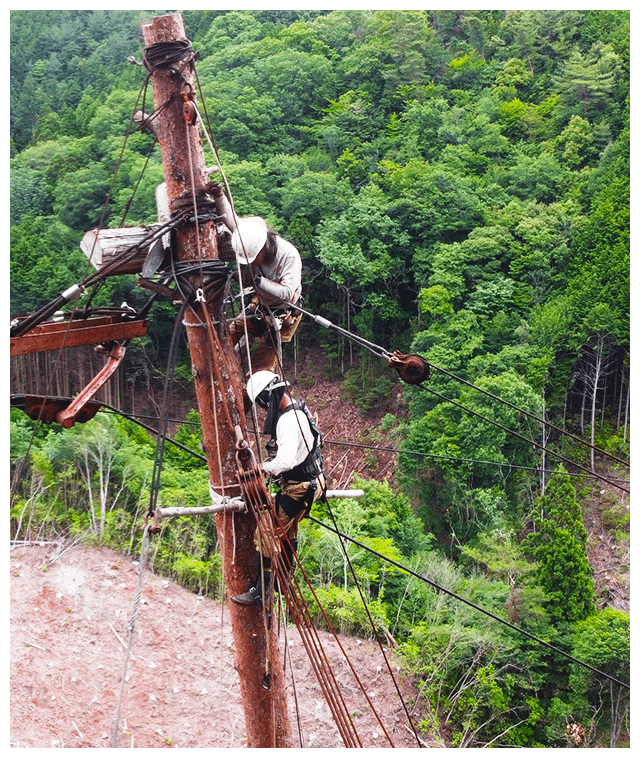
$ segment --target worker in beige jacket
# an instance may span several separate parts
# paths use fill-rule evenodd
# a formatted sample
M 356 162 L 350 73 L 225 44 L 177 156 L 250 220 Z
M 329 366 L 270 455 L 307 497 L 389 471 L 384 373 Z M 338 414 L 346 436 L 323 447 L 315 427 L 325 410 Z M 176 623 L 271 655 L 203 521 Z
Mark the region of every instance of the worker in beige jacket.
M 244 312 L 231 322 L 230 330 L 234 344 L 238 343 L 246 331 L 249 340 L 257 339 L 257 345 L 251 356 L 251 374 L 261 370 L 275 371 L 281 358 L 279 354 L 279 343 L 291 342 L 303 314 L 291 309 L 289 305 L 298 303 L 301 293 L 301 258 L 297 249 L 270 229 L 261 217 L 238 218 L 235 214 L 220 184 L 216 182 L 210 182 L 207 189 L 215 201 L 218 214 L 223 217 L 223 222 L 232 233 L 231 242 L 237 261 L 243 268 L 243 285 L 253 286 L 256 294 Z

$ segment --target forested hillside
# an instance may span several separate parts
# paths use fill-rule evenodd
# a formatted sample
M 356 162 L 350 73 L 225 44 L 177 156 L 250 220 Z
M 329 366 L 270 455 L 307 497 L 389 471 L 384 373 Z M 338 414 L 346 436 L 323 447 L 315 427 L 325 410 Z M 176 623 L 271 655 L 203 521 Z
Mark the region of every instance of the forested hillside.
M 349 548 L 378 629 L 396 641 L 408 671 L 421 683 L 423 729 L 453 747 L 625 747 L 629 738 L 629 607 L 617 607 L 590 567 L 583 508 L 594 504 L 618 556 L 629 551 L 629 451 L 630 281 L 630 13 L 624 10 L 462 11 L 360 11 L 182 11 L 197 60 L 197 77 L 218 155 L 239 216 L 259 215 L 302 252 L 305 308 L 386 349 L 420 353 L 431 365 L 430 381 L 412 388 L 340 335 L 304 321 L 287 359 L 294 368 L 302 355 L 320 354 L 326 378 L 341 379 L 343 391 L 363 412 L 386 410 L 364 441 L 399 451 L 396 470 L 382 482 L 361 475 L 349 483 L 364 488 L 365 498 L 317 505 L 314 511 L 378 553 Z M 160 153 L 152 134 L 132 128 L 133 112 L 153 108 L 142 65 L 141 22 L 165 11 L 11 11 L 11 318 L 32 312 L 84 277 L 87 263 L 78 245 L 87 230 L 156 221 L 155 187 L 164 179 Z M 12 538 L 61 535 L 135 552 L 149 495 L 155 440 L 133 421 L 106 414 L 68 430 L 37 426 L 17 410 L 11 412 Z M 359 593 L 334 537 L 315 522 L 304 522 L 299 553 L 329 617 L 342 631 L 369 635 Z M 157 303 L 149 334 L 129 347 L 114 403 L 129 413 L 157 410 L 175 312 L 170 302 Z M 165 526 L 153 564 L 195 590 L 221 593 L 214 524 L 184 517 Z M 168 446 L 163 474 L 163 505 L 201 505 L 209 499 L 206 466 L 182 449 Z M 12 392 L 26 392 L 48 377 L 61 395 L 81 389 L 93 372 L 82 357 L 54 367 L 54 356 L 12 364 Z M 176 374 L 180 397 L 177 440 L 197 452 L 201 440 L 188 352 L 183 348 Z M 149 299 L 133 275 L 109 278 L 92 296 L 92 304 L 141 306 Z M 503 626 L 419 580 L 421 575 L 512 624 Z M 378 552 L 413 570 L 412 575 L 383 561 Z M 296 394 L 305 395 L 305 377 L 297 375 Z M 541 646 L 514 626 L 556 648 Z

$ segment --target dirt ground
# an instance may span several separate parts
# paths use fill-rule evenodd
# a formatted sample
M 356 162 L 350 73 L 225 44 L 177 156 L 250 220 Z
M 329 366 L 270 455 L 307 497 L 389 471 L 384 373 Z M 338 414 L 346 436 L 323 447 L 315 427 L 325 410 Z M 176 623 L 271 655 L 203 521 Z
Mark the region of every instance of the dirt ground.
M 201 598 L 162 577 L 145 571 L 131 651 L 124 681 L 128 629 L 138 580 L 138 566 L 130 559 L 108 550 L 48 544 L 12 547 L 10 554 L 10 746 L 20 748 L 112 748 L 117 723 L 117 748 L 246 748 L 243 713 L 234 661 L 232 634 L 227 608 L 209 599 Z M 386 732 L 396 748 L 420 747 L 408 727 L 407 716 L 378 646 L 370 641 L 340 637 L 342 646 L 367 691 L 373 708 L 366 701 L 333 635 L 320 632 L 322 644 L 332 664 L 363 748 L 391 748 Z M 387 411 L 402 417 L 403 407 L 393 391 L 388 404 L 362 417 L 353 403 L 341 398 L 339 381 L 292 381 L 292 394 L 316 412 L 326 439 L 387 446 L 384 435 L 371 434 Z M 342 748 L 339 735 L 295 627 L 287 627 L 287 640 L 293 662 L 295 690 L 289 685 L 290 722 L 295 741 L 300 723 L 304 748 Z M 629 613 L 629 552 L 602 526 L 602 506 L 595 501 L 585 512 L 585 524 L 589 533 L 589 555 L 599 600 Z M 396 459 L 395 454 L 327 443 L 323 452 L 329 489 L 351 487 L 354 471 L 372 479 L 394 481 Z M 407 681 L 400 685 L 408 708 L 415 693 Z M 312 366 L 301 366 L 300 375 L 308 377 Z M 423 747 L 445 747 L 429 740 Z M 392 670 L 396 669 L 391 650 L 388 654 Z M 385 729 L 372 712 L 374 707 Z
M 10 553 L 10 746 L 14 748 L 112 748 L 117 725 L 117 748 L 247 748 L 228 611 L 216 601 L 199 597 L 172 582 L 144 570 L 130 654 L 125 670 L 129 623 L 134 608 L 139 572 L 137 563 L 110 550 L 45 544 L 13 547 Z M 396 748 L 419 748 L 379 647 L 372 641 L 341 637 L 341 643 L 372 703 L 370 707 L 332 634 L 319 633 L 364 748 L 391 748 L 387 733 Z M 294 677 L 289 686 L 290 721 L 295 747 L 299 747 L 298 722 L 306 748 L 343 748 L 341 740 L 295 627 L 280 633 L 281 644 L 290 646 Z M 405 702 L 410 708 L 411 686 L 398 678 Z M 387 658 L 395 669 L 391 650 Z M 375 708 L 384 729 L 373 713 Z

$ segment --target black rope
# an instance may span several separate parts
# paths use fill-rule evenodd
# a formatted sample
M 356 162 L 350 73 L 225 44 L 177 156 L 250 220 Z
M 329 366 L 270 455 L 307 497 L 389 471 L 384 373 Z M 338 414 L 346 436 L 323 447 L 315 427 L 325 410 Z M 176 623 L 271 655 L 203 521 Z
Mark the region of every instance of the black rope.
M 150 150 L 146 158 L 145 163 L 140 173 L 136 184 L 129 198 L 126 202 L 123 215 L 118 226 L 123 227 L 130 209 L 132 203 L 139 188 L 149 163 L 155 147 L 158 141 L 157 136 L 156 136 L 153 142 Z
M 311 516 L 307 516 L 309 520 L 341 536 L 404 571 L 420 579 L 439 591 L 444 593 L 486 615 L 517 632 L 529 638 L 595 673 L 604 677 L 625 688 L 630 689 L 630 685 L 574 657 L 562 650 L 489 611 L 438 584 L 424 575 L 420 574 L 371 548 L 358 540 L 343 533 Z
M 160 431 L 142 422 L 134 416 L 112 406 L 102 401 L 101 405 L 108 410 L 104 412 L 113 413 L 131 421 L 155 436 L 160 436 Z M 189 448 L 171 437 L 165 436 L 165 440 L 187 453 L 199 459 L 207 464 L 207 457 Z M 169 422 L 174 420 L 165 417 L 164 421 Z M 154 417 L 156 420 L 160 420 L 158 417 Z M 177 420 L 176 423 L 183 423 Z
M 509 433 L 520 439 L 541 449 L 563 461 L 587 473 L 591 476 L 607 483 L 625 492 L 630 493 L 630 489 L 626 488 L 607 478 L 595 472 L 591 471 L 585 467 L 547 448 L 542 444 L 530 439 L 511 429 L 477 412 L 472 410 L 432 389 L 423 385 L 418 385 L 420 389 L 430 392 L 441 399 Z
M 190 60 L 194 57 L 191 51 L 191 41 L 187 39 L 182 40 L 162 42 L 155 43 L 146 48 L 143 53 L 143 64 L 149 73 L 152 74 L 159 68 L 167 68 L 173 66 L 181 61 Z

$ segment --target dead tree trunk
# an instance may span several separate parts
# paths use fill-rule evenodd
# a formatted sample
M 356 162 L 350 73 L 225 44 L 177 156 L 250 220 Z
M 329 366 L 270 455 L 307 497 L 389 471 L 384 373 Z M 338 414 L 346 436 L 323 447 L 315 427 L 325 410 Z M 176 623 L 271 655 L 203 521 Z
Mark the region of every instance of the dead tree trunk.
M 594 448 L 595 436 L 596 413 L 598 393 L 601 384 L 608 372 L 608 365 L 610 354 L 611 342 L 605 334 L 599 333 L 594 337 L 591 352 L 587 354 L 587 367 L 584 374 L 584 381 L 589 390 L 591 403 L 590 414 L 590 420 L 591 430 L 590 434 L 591 450 L 591 469 L 595 472 L 595 452 Z M 604 391 L 601 403 L 605 403 Z
M 185 311 L 185 321 L 212 489 L 221 496 L 238 497 L 242 493 L 236 456 L 239 441 L 244 440 L 245 418 L 242 401 L 241 371 L 223 316 L 223 292 L 206 294 L 204 277 L 193 266 L 194 272 L 186 275 L 188 290 L 199 294 Z M 152 75 L 155 106 L 154 131 L 161 147 L 168 197 L 172 216 L 205 200 L 205 186 L 208 180 L 196 111 L 192 56 L 180 13 L 155 18 L 143 28 L 145 47 L 145 65 Z M 230 603 L 229 610 L 233 629 L 235 652 L 245 716 L 248 746 L 254 748 L 290 747 L 283 667 L 274 633 L 266 630 L 263 614 L 258 606 L 243 607 Z M 226 512 L 215 517 L 227 591 L 231 595 L 243 593 L 255 579 L 256 557 L 254 542 L 255 518 L 249 513 Z M 175 230 L 173 258 L 181 262 L 202 259 L 219 259 L 215 223 L 210 221 L 190 221 Z

